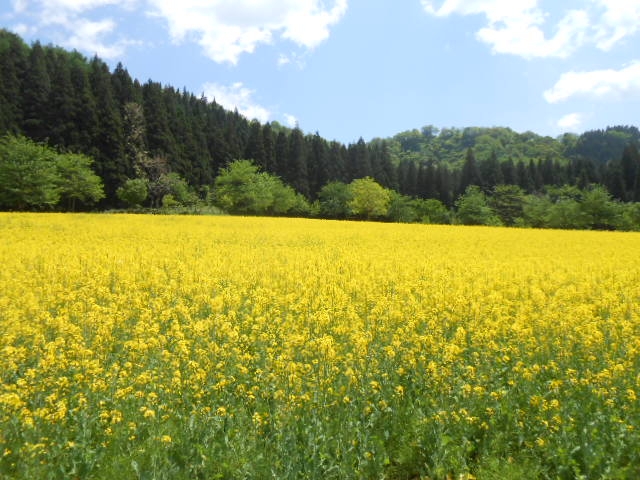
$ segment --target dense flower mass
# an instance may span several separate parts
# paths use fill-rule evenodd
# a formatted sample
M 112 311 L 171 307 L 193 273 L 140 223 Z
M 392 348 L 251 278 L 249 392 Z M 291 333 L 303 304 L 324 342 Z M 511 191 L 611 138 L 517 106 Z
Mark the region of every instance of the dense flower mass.
M 529 478 L 632 478 L 640 475 L 640 239 L 639 233 L 554 231 L 253 218 L 35 214 L 0 214 L 0 476 L 14 478 L 425 478 L 511 478 L 526 473 Z

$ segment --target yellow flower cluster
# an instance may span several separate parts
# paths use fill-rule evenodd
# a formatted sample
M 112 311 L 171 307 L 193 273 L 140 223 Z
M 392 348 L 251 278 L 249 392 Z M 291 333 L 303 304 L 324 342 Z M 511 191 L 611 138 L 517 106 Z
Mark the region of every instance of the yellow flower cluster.
M 496 448 L 527 448 L 531 451 L 557 450 L 562 438 L 585 436 L 587 429 L 611 429 L 636 448 L 640 381 L 640 235 L 632 233 L 588 232 L 385 224 L 261 218 L 33 214 L 0 214 L 0 452 L 0 472 L 26 473 L 29 460 L 58 462 L 82 447 L 85 452 L 102 449 L 145 459 L 153 447 L 161 454 L 206 440 L 203 426 L 225 432 L 220 443 L 269 437 L 275 441 L 302 424 L 318 430 L 333 422 L 339 434 L 348 436 L 341 459 L 353 454 L 363 473 L 372 463 L 388 464 L 393 435 L 411 434 L 405 446 L 415 452 L 465 437 L 477 450 L 482 440 Z M 218 446 L 197 458 L 214 465 Z M 448 468 L 469 476 L 472 469 L 459 462 Z M 500 445 L 496 431 L 511 439 Z

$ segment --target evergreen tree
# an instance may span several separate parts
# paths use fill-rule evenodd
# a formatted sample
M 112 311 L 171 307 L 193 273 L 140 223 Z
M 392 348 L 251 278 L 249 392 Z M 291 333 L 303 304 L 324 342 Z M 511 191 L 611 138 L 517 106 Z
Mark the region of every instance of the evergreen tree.
M 71 150 L 95 155 L 95 149 L 93 145 L 93 139 L 96 133 L 98 121 L 96 111 L 96 103 L 90 85 L 88 71 L 88 66 L 85 58 L 76 52 L 70 57 L 70 79 L 73 90 L 72 106 L 73 104 L 73 120 L 74 128 L 71 134 L 67 147 Z
M 274 168 L 275 166 L 275 155 L 276 149 L 275 145 L 276 141 L 276 138 L 271 125 L 268 121 L 262 128 L 262 133 L 264 156 L 264 169 L 269 172 L 276 173 Z
M 530 171 L 527 167 L 524 161 L 518 161 L 516 168 L 517 183 L 525 192 L 530 193 L 535 190 L 535 184 Z
M 398 169 L 399 185 L 400 193 L 413 197 L 418 196 L 418 171 L 415 162 L 412 160 L 402 160 Z
M 352 148 L 353 152 L 352 163 L 352 175 L 354 179 L 369 177 L 373 175 L 373 171 L 370 160 L 368 147 L 361 136 L 357 143 Z
M 518 184 L 518 178 L 516 168 L 512 158 L 509 158 L 508 160 L 501 163 L 501 167 L 503 179 L 505 184 L 510 185 L 514 185 Z
M 436 172 L 436 186 L 438 193 L 438 199 L 445 205 L 449 207 L 453 205 L 455 179 L 449 169 L 445 166 L 438 165 Z
M 491 189 L 498 185 L 504 184 L 504 178 L 501 166 L 496 153 L 494 149 L 491 153 L 489 157 L 480 163 L 479 167 L 480 173 L 485 189 Z
M 29 138 L 38 141 L 45 141 L 49 135 L 47 120 L 49 116 L 48 113 L 50 110 L 48 102 L 50 97 L 51 88 L 51 84 L 44 50 L 38 41 L 31 47 L 31 49 L 23 82 L 22 101 L 23 122 L 22 129 Z
M 489 204 L 496 213 L 504 225 L 509 226 L 515 225 L 517 220 L 523 217 L 524 196 L 524 192 L 518 185 L 506 185 L 502 184 L 494 187 L 489 198 Z
M 438 183 L 437 172 L 435 167 L 431 162 L 424 168 L 424 184 L 423 189 L 421 193 L 422 198 L 430 199 L 434 199 L 438 198 Z
M 310 193 L 308 176 L 307 155 L 304 139 L 302 132 L 299 128 L 295 128 L 291 133 L 289 139 L 289 155 L 285 172 L 285 180 L 299 193 L 308 198 Z
M 52 87 L 50 91 L 48 100 L 49 110 L 44 118 L 47 122 L 49 144 L 53 146 L 66 147 L 73 145 L 76 128 L 74 98 L 75 94 L 71 79 L 69 55 L 60 49 L 48 48 L 45 53 L 48 59 Z
M 266 157 L 264 146 L 263 127 L 257 120 L 253 120 L 250 122 L 249 135 L 243 158 L 250 159 L 257 166 L 262 169 L 266 169 L 267 166 Z
M 7 133 L 20 133 L 23 114 L 22 110 L 21 87 L 27 64 L 29 52 L 29 47 L 16 35 L 0 29 L 0 135 Z
M 640 178 L 640 152 L 635 144 L 629 144 L 624 150 L 620 162 L 620 167 L 624 185 L 624 201 L 640 201 L 640 195 L 639 186 Z
M 325 140 L 316 132 L 308 142 L 310 144 L 308 165 L 309 177 L 309 186 L 312 199 L 317 195 L 323 185 L 329 181 L 328 174 L 329 169 L 328 166 L 329 161 L 328 156 L 328 146 Z
M 121 114 L 124 115 L 124 106 L 131 102 L 142 103 L 142 97 L 135 87 L 132 78 L 125 67 L 119 61 L 111 76 L 112 87 L 114 99 L 121 109 Z
M 272 170 L 276 175 L 282 178 L 288 183 L 288 179 L 287 168 L 289 156 L 289 141 L 286 133 L 282 129 L 277 133 L 275 145 L 275 149 L 274 164 Z
M 103 180 L 108 199 L 113 200 L 118 186 L 133 173 L 132 168 L 126 161 L 122 121 L 119 110 L 113 98 L 110 75 L 107 65 L 95 56 L 90 63 L 90 71 L 89 78 L 95 103 L 97 123 L 92 140 L 92 144 L 95 149 L 96 167 L 97 172 Z
M 466 154 L 464 163 L 461 171 L 460 182 L 458 186 L 458 192 L 465 192 L 468 186 L 473 185 L 482 186 L 482 177 L 476 161 L 475 155 L 472 148 L 468 148 Z
M 177 158 L 176 141 L 169 125 L 169 117 L 162 87 L 159 83 L 149 81 L 142 86 L 144 115 L 146 128 L 146 138 L 150 154 L 153 156 L 166 156 L 172 159 Z
M 346 147 L 342 144 L 336 141 L 331 141 L 329 148 L 329 159 L 327 167 L 327 176 L 328 180 L 346 182 L 347 180 L 346 162 L 347 152 Z

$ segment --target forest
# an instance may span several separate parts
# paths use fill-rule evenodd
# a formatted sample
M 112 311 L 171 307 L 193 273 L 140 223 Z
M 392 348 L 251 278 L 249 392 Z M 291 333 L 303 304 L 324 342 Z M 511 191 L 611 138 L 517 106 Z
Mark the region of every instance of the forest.
M 538 227 L 640 230 L 640 132 L 636 126 L 611 126 L 577 135 L 568 133 L 555 138 L 499 127 L 437 128 L 431 125 L 387 137 L 345 144 L 273 122 L 263 124 L 222 107 L 214 100 L 152 80 L 141 83 L 120 63 L 111 70 L 104 61 L 50 45 L 26 44 L 18 35 L 0 29 L 0 210 L 94 210 L 133 209 L 155 211 L 168 208 L 194 212 L 214 209 L 230 213 L 374 219 L 389 221 L 531 226 Z

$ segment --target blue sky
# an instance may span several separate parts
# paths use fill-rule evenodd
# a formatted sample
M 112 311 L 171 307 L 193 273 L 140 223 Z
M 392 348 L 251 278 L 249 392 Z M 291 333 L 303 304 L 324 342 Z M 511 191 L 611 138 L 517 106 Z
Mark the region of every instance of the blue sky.
M 392 135 L 429 124 L 437 127 L 500 126 L 552 136 L 621 124 L 640 125 L 640 0 L 146 0 L 0 0 L 0 25 L 22 36 L 28 43 L 38 40 L 103 58 L 112 67 L 120 61 L 142 83 L 149 79 L 206 96 L 231 109 L 235 107 L 247 117 L 293 125 L 347 143 Z

